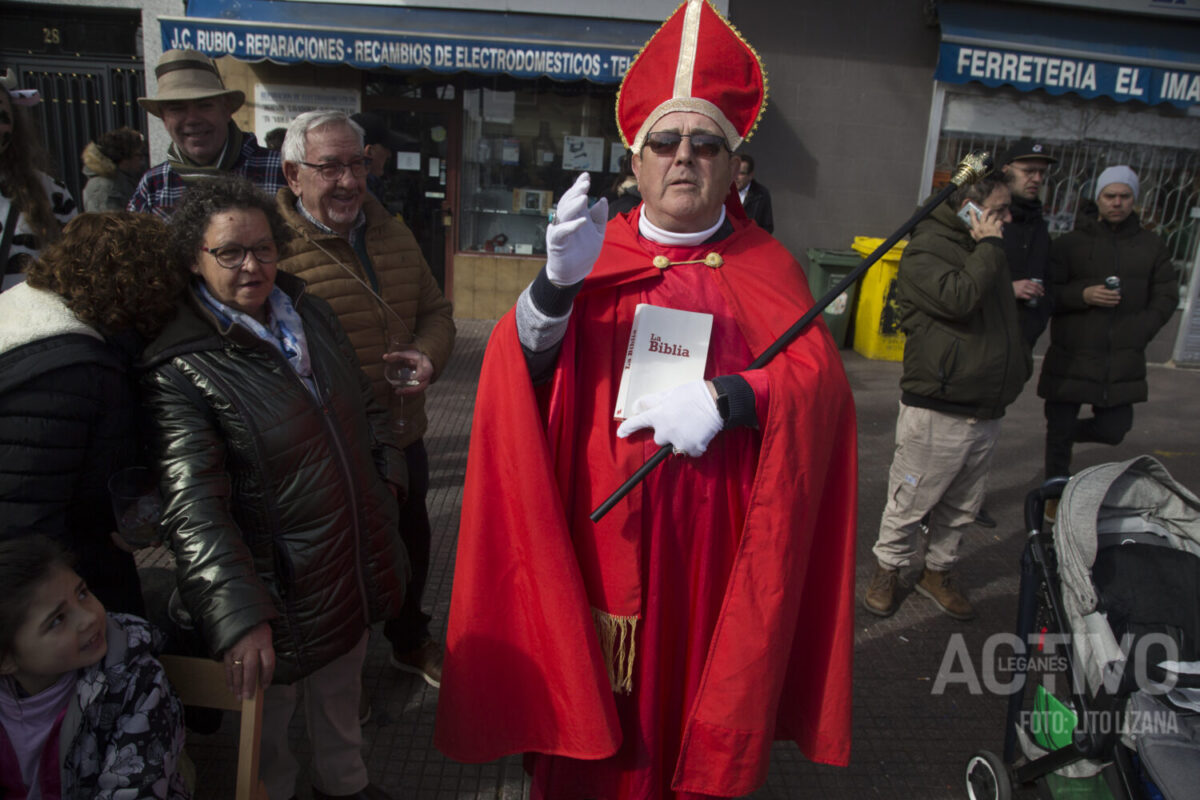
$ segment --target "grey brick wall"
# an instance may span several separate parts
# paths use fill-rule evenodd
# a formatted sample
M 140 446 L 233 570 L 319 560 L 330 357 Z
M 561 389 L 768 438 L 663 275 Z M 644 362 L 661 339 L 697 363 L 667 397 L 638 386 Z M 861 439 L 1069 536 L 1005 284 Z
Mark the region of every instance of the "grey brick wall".
M 847 248 L 854 235 L 886 236 L 910 216 L 916 206 L 931 103 L 938 42 L 938 29 L 927 24 L 923 0 L 843 0 L 839 2 L 813 2 L 809 0 L 730 0 L 730 19 L 765 61 L 769 85 L 768 108 L 753 139 L 741 149 L 756 157 L 756 176 L 772 193 L 777 238 L 808 266 L 804 252 L 808 247 Z

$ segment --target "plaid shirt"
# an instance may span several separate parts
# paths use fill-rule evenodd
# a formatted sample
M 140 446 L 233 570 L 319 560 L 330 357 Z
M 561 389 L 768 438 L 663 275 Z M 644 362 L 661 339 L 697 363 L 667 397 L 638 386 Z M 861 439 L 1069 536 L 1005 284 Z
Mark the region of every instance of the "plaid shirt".
M 175 207 L 179 202 L 186 187 L 182 179 L 170 166 L 170 162 L 163 162 L 148 170 L 142 177 L 128 204 L 128 210 L 138 212 L 152 212 L 165 220 L 169 219 Z M 282 171 L 280 153 L 261 147 L 253 135 L 245 132 L 240 157 L 230 172 L 247 178 L 272 197 L 283 187 L 287 185 Z

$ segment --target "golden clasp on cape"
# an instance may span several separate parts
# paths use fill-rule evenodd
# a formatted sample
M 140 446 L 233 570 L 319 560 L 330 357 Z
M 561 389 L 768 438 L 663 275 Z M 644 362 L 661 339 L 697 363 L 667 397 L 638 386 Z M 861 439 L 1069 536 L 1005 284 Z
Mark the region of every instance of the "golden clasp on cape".
M 695 264 L 703 264 L 714 269 L 720 268 L 723 264 L 723 257 L 719 254 L 715 252 L 710 252 L 703 259 L 675 262 L 670 261 L 667 257 L 660 255 L 654 257 L 652 262 L 653 266 L 660 270 L 665 270 L 674 265 Z

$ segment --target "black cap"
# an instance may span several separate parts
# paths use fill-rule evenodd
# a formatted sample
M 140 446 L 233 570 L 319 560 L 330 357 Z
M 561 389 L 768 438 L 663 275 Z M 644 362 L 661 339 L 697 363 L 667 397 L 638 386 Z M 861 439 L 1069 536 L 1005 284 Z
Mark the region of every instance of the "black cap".
M 1058 159 L 1049 154 L 1049 147 L 1042 142 L 1026 137 L 1016 141 L 1003 153 L 997 163 L 998 168 L 1017 160 L 1032 158 L 1042 159 L 1052 164 L 1057 163 Z
M 405 146 L 405 139 L 388 128 L 383 118 L 372 112 L 361 112 L 351 116 L 352 120 L 364 129 L 364 145 L 381 144 L 393 152 L 400 150 Z

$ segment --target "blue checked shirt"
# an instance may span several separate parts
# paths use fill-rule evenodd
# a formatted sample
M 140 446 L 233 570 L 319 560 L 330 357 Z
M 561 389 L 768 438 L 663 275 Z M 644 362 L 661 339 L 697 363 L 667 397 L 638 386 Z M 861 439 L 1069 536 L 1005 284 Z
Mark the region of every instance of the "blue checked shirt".
M 181 177 L 172 168 L 167 160 L 149 169 L 142 177 L 129 202 L 128 210 L 138 212 L 151 212 L 168 221 L 186 188 Z M 279 189 L 287 185 L 282 172 L 280 153 L 261 147 L 252 133 L 244 133 L 241 154 L 230 173 L 246 177 L 273 198 Z

